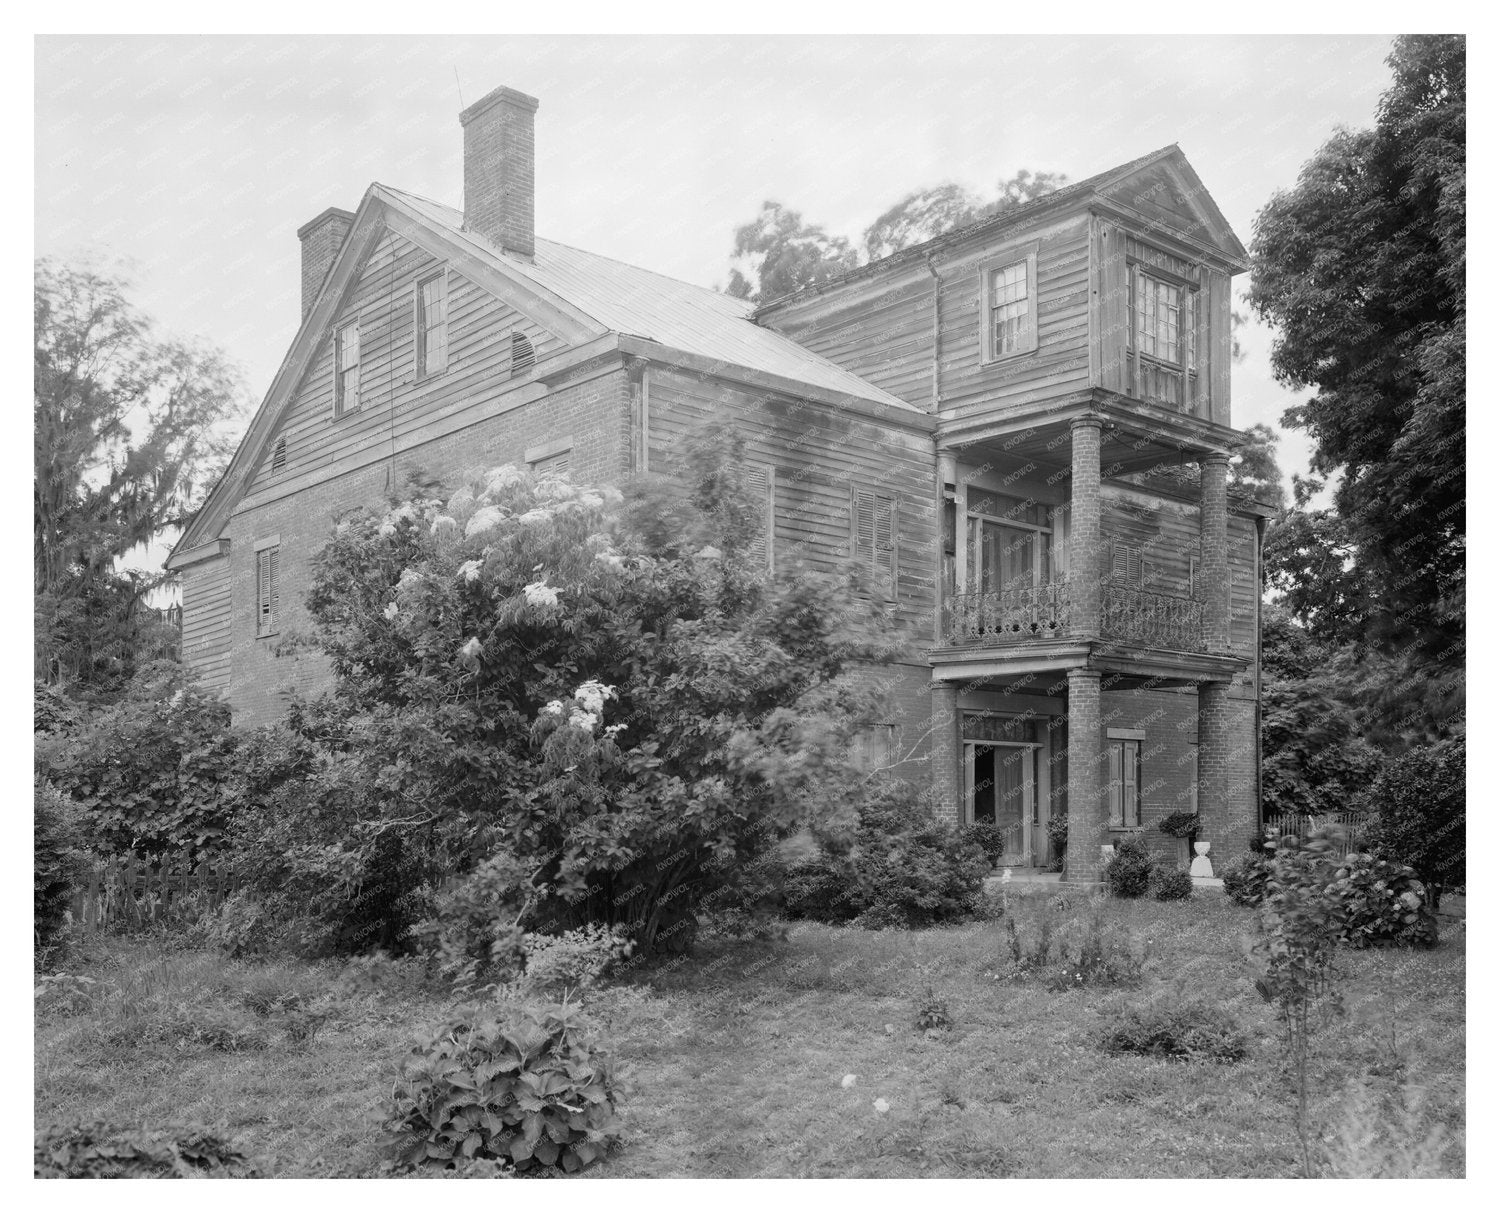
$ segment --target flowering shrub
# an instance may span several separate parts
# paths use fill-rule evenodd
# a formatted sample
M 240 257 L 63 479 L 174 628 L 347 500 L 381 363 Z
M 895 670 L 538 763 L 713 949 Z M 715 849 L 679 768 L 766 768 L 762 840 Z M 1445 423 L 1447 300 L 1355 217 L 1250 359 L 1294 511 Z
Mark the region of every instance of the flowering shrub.
M 424 883 L 471 872 L 503 849 L 518 862 L 500 899 L 523 912 L 517 926 L 623 925 L 642 948 L 691 946 L 697 905 L 772 838 L 806 827 L 823 832 L 852 826 L 850 742 L 875 700 L 840 677 L 849 663 L 877 658 L 891 626 L 856 574 L 784 567 L 772 578 L 747 553 L 760 517 L 742 491 L 742 461 L 733 442 L 703 442 L 687 451 L 685 485 L 658 479 L 623 495 L 505 466 L 479 474 L 443 498 L 423 495 L 342 519 L 306 601 L 338 681 L 328 701 L 303 708 L 298 726 L 316 752 L 305 777 L 288 783 L 257 827 L 267 870 L 315 896 L 329 888 L 346 907 L 374 882 L 377 847 L 397 839 L 407 863 L 380 903 L 394 909 L 379 944 L 395 948 Z M 470 913 L 462 904 L 446 903 L 435 917 Z M 458 954 L 479 958 L 467 942 L 454 942 Z
M 1426 890 L 1412 868 L 1356 852 L 1339 864 L 1326 893 L 1337 905 L 1340 918 L 1339 942 L 1359 947 L 1382 943 L 1398 943 L 1424 947 L 1435 945 L 1438 939 L 1436 920 L 1426 903 Z

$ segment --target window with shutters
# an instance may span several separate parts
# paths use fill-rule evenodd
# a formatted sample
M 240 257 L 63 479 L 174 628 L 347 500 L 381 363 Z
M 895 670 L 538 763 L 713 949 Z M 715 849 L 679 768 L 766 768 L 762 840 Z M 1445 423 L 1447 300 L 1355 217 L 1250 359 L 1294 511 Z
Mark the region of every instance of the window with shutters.
M 279 546 L 270 546 L 257 551 L 257 614 L 256 633 L 258 637 L 275 633 L 279 627 Z
M 417 373 L 420 379 L 446 371 L 448 354 L 448 327 L 447 274 L 443 271 L 421 281 L 417 286 L 415 312 Z
M 744 486 L 757 505 L 757 530 L 747 549 L 748 558 L 756 565 L 770 569 L 774 568 L 774 469 L 766 465 L 756 464 L 746 464 L 744 468 Z
M 1196 598 L 1199 582 L 1199 556 L 1190 554 L 1188 561 L 1187 595 L 1191 598 Z
M 1111 826 L 1118 828 L 1133 828 L 1141 825 L 1142 766 L 1141 753 L 1143 742 L 1140 738 L 1112 738 L 1108 738 L 1108 795 Z
M 334 417 L 339 418 L 359 409 L 360 330 L 357 322 L 343 326 L 338 330 L 335 339 L 335 364 Z
M 1150 584 L 1157 568 L 1153 562 L 1144 558 L 1143 549 L 1137 545 L 1116 543 L 1112 545 L 1111 581 L 1126 588 L 1143 589 Z
M 532 343 L 528 337 L 520 333 L 513 333 L 511 339 L 511 358 L 510 375 L 514 377 L 529 373 L 535 365 L 535 352 Z
M 888 598 L 895 599 L 897 586 L 897 505 L 895 496 L 858 488 L 854 490 L 852 543 L 856 562 L 871 571 L 875 587 Z
M 1035 351 L 1038 345 L 1036 264 L 1038 244 L 1034 243 L 1009 253 L 1002 259 L 987 263 L 981 270 L 981 313 L 984 330 L 982 337 L 983 361 L 996 361 Z

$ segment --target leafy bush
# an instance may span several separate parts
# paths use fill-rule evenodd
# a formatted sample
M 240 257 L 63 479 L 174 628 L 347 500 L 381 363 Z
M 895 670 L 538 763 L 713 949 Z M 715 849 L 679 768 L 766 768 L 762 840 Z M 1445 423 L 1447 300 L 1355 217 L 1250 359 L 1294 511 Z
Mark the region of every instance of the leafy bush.
M 793 864 L 786 871 L 783 887 L 785 911 L 788 917 L 836 924 L 851 921 L 865 908 L 853 863 L 847 858 L 822 855 Z
M 36 745 L 36 770 L 76 803 L 95 850 L 151 856 L 216 850 L 234 805 L 238 764 L 228 708 L 218 697 L 195 687 L 175 663 L 157 662 L 144 667 L 131 682 L 124 696 L 65 733 L 39 735 Z
M 1102 1033 L 1100 1043 L 1105 1052 L 1228 1062 L 1243 1060 L 1248 1050 L 1248 1037 L 1234 1016 L 1216 1004 L 1200 998 L 1191 1001 L 1169 1005 L 1157 1003 L 1127 1007 L 1116 1013 L 1115 1021 Z
M 34 1150 L 34 1178 L 244 1178 L 256 1175 L 256 1169 L 237 1148 L 212 1132 L 193 1128 L 147 1132 L 115 1128 L 101 1122 L 47 1128 L 36 1135 Z
M 461 987 L 470 987 L 484 981 L 507 981 L 520 972 L 524 964 L 524 932 L 519 923 L 527 911 L 529 884 L 524 866 L 508 850 L 496 852 L 451 888 L 434 896 L 431 916 L 414 926 L 414 936 L 423 952 L 436 961 L 444 977 Z
M 1047 822 L 1047 834 L 1053 858 L 1048 870 L 1059 871 L 1063 869 L 1067 849 L 1068 829 L 1068 822 L 1066 814 L 1054 814 Z
M 1430 908 L 1437 910 L 1443 890 L 1466 884 L 1466 802 L 1465 798 L 1466 740 L 1460 738 L 1413 750 L 1385 764 L 1374 782 L 1365 803 L 1376 815 L 1366 842 L 1370 850 L 1385 859 L 1410 866 L 1426 886 Z
M 585 989 L 592 986 L 618 961 L 629 955 L 633 946 L 627 931 L 622 927 L 606 928 L 595 923 L 557 934 L 528 934 L 524 937 L 525 977 L 528 984 L 538 990 L 559 987 Z
M 456 1166 L 476 1157 L 512 1161 L 519 1170 L 558 1166 L 570 1173 L 604 1157 L 621 1140 L 614 1081 L 604 1054 L 589 1039 L 586 1021 L 577 1005 L 561 1005 L 540 1010 L 518 1003 L 505 1008 L 505 1018 L 458 1016 L 439 1026 L 428 1038 L 416 1045 L 402 1067 L 389 1124 L 398 1161 L 409 1168 L 432 1163 Z
M 1151 893 L 1157 901 L 1188 900 L 1193 894 L 1193 883 L 1190 874 L 1158 865 L 1151 870 L 1150 883 Z
M 917 927 L 969 918 L 978 910 L 990 864 L 979 847 L 964 841 L 957 830 L 936 818 L 911 785 L 890 779 L 873 785 L 862 808 L 853 862 L 861 905 L 860 922 L 875 927 Z
M 1273 861 L 1263 854 L 1248 854 L 1239 857 L 1224 866 L 1220 873 L 1226 895 L 1236 904 L 1253 907 L 1260 905 L 1264 899 Z
M 960 837 L 967 843 L 978 846 L 990 861 L 992 867 L 998 865 L 1005 851 L 1005 832 L 993 822 L 973 822 L 960 827 Z
M 1116 847 L 1115 853 L 1105 868 L 1105 879 L 1112 894 L 1117 897 L 1134 898 L 1142 896 L 1148 891 L 1152 868 L 1152 861 L 1144 841 L 1134 835 L 1122 840 Z
M 71 899 L 84 875 L 84 861 L 76 807 L 48 782 L 37 780 L 34 784 L 34 938 L 38 950 L 56 946 L 66 922 Z
M 1429 947 L 1438 942 L 1437 919 L 1425 903 L 1425 888 L 1411 867 L 1357 853 L 1348 856 L 1338 865 L 1326 894 L 1337 906 L 1340 942 L 1359 947 L 1382 943 L 1393 943 Z
M 1158 822 L 1157 827 L 1160 832 L 1172 837 L 1189 838 L 1195 835 L 1199 827 L 1199 816 L 1195 811 L 1179 810 L 1165 816 Z

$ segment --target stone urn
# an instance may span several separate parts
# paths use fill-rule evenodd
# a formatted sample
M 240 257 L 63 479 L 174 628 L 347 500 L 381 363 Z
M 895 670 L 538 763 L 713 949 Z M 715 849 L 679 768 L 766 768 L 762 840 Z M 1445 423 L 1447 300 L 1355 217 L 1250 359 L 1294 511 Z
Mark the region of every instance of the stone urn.
M 1196 857 L 1192 861 L 1189 871 L 1190 876 L 1210 878 L 1214 875 L 1212 866 L 1207 856 L 1211 844 L 1207 841 L 1198 841 L 1193 843 L 1193 848 Z

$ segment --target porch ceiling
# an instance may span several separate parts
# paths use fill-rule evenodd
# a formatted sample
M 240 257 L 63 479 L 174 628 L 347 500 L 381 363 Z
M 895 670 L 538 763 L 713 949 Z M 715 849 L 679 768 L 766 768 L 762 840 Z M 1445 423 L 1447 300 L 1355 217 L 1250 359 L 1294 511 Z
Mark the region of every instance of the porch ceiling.
M 1080 640 L 1072 642 L 1021 643 L 982 649 L 947 647 L 929 650 L 932 683 L 983 682 L 986 688 L 1053 696 L 1066 690 L 1066 672 L 1075 669 L 1095 670 L 1108 678 L 1110 689 L 1137 689 L 1142 687 L 1183 688 L 1209 683 L 1228 683 L 1250 663 L 1248 658 L 1224 654 L 1185 653 L 1111 642 Z
M 1071 424 L 1089 416 L 1102 422 L 1101 472 L 1106 477 L 1180 465 L 1212 455 L 1231 455 L 1243 442 L 1243 436 L 1227 426 L 1097 389 L 1058 398 L 1012 407 L 999 414 L 989 413 L 942 421 L 936 438 L 939 450 L 975 449 L 1063 469 L 1070 463 Z

